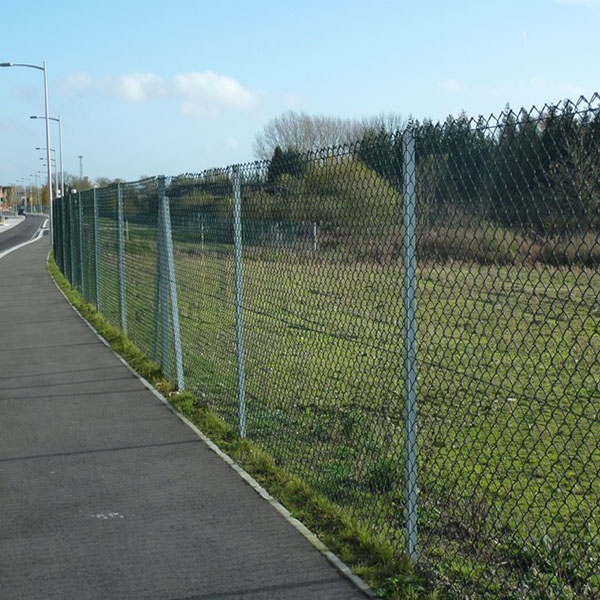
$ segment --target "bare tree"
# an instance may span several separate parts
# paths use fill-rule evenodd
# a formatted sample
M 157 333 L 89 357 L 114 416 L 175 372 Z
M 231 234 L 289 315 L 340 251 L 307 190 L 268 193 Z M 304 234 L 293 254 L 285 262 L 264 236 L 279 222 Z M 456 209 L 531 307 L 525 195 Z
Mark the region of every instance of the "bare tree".
M 263 129 L 255 138 L 254 149 L 256 157 L 263 160 L 270 159 L 278 146 L 284 150 L 308 151 L 355 142 L 361 139 L 367 131 L 384 129 L 389 131 L 401 128 L 404 122 L 399 116 L 383 114 L 361 120 L 327 116 L 312 116 L 302 112 L 289 111 L 270 120 Z
M 407 121 L 400 114 L 394 113 L 383 113 L 383 112 L 361 120 L 361 125 L 363 129 L 363 135 L 365 131 L 367 131 L 392 133 L 403 130 L 406 126 Z

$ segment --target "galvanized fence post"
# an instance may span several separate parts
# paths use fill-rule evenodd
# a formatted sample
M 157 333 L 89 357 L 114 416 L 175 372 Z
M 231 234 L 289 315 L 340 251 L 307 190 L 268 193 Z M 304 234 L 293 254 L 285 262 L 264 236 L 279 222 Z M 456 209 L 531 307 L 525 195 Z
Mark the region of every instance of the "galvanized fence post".
M 153 360 L 157 360 L 157 352 L 159 329 L 160 294 L 162 278 L 162 227 L 160 223 L 160 209 L 157 214 L 157 247 L 156 254 L 155 277 L 155 287 L 153 307 L 153 325 L 152 348 L 152 356 Z
M 405 459 L 406 513 L 406 547 L 407 555 L 413 563 L 417 560 L 417 442 L 416 404 L 417 400 L 416 323 L 416 301 L 415 297 L 416 279 L 416 205 L 415 182 L 416 162 L 414 136 L 409 128 L 403 135 L 403 226 L 404 266 L 404 350 L 405 354 L 404 365 L 405 387 Z
M 86 293 L 84 271 L 84 229 L 83 208 L 83 204 L 81 196 L 81 192 L 78 192 L 78 206 L 79 228 L 79 256 L 80 264 L 81 292 L 82 297 L 86 300 Z
M 159 238 L 159 269 L 158 273 L 159 281 L 159 300 L 161 309 L 160 313 L 161 323 L 161 362 L 165 373 L 169 378 L 171 373 L 170 364 L 170 341 L 169 324 L 168 301 L 168 285 L 166 272 L 165 227 L 163 207 L 165 196 L 165 181 L 163 176 L 158 181 L 158 208 Z
M 175 364 L 178 390 L 184 390 L 184 384 L 182 352 L 179 317 L 179 312 L 173 247 L 171 231 L 169 200 L 166 194 L 165 176 L 158 178 L 157 248 L 156 273 L 154 303 L 152 351 L 153 358 L 156 358 L 159 326 L 158 321 L 160 317 L 161 353 L 161 364 L 166 375 L 170 376 L 170 339 L 169 316 L 169 299 L 171 311 L 171 321 L 175 354 Z
M 243 284 L 242 261 L 242 235 L 241 212 L 241 178 L 239 167 L 233 167 L 233 212 L 234 246 L 235 286 L 235 309 L 236 331 L 237 369 L 239 425 L 239 433 L 241 438 L 246 438 L 246 411 L 245 388 L 245 362 L 243 316 Z
M 184 381 L 179 316 L 178 297 L 177 293 L 175 268 L 170 215 L 169 200 L 165 192 L 165 181 L 164 176 L 159 183 L 159 190 L 162 190 L 161 200 L 162 198 L 161 206 L 163 230 L 163 257 L 166 258 L 166 270 L 167 282 L 169 286 L 168 293 L 170 299 L 171 315 L 171 320 L 175 357 L 175 363 L 178 391 L 184 390 Z M 164 307 L 167 317 L 168 322 L 168 308 Z
M 157 244 L 156 251 L 155 276 L 155 285 L 153 309 L 153 325 L 152 348 L 152 356 L 153 360 L 157 360 L 158 356 L 158 341 L 161 319 L 160 309 L 161 305 L 161 293 L 163 276 L 162 272 L 163 256 L 163 233 L 161 210 L 161 193 L 160 189 L 161 183 L 159 178 L 157 190 L 156 233 L 156 240 Z
M 125 263 L 124 221 L 123 216 L 123 201 L 121 183 L 117 184 L 117 223 L 118 245 L 118 276 L 119 298 L 120 322 L 122 331 L 127 335 L 126 288 Z
M 94 259 L 95 281 L 95 299 L 96 309 L 101 312 L 100 262 L 99 241 L 99 213 L 96 188 L 93 191 L 93 220 L 94 234 L 93 238 L 94 242 Z

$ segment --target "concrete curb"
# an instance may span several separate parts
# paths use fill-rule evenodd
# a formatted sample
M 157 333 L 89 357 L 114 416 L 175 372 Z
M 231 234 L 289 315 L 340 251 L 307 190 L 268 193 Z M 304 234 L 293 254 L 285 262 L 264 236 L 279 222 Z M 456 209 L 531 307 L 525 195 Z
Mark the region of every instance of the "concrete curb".
M 297 519 L 291 515 L 290 511 L 279 502 L 233 459 L 224 452 L 190 421 L 174 409 L 163 395 L 157 390 L 142 376 L 126 362 L 124 358 L 114 351 L 108 341 L 100 334 L 93 327 L 69 300 L 50 272 L 48 271 L 51 278 L 56 287 L 73 310 L 96 336 L 125 367 L 158 399 L 179 419 L 191 429 L 208 447 L 212 451 L 241 477 L 250 487 L 273 507 L 291 525 L 306 539 L 347 579 L 359 590 L 371 599 L 376 597 L 371 588 L 344 563 L 339 557 L 329 550 L 319 538 Z

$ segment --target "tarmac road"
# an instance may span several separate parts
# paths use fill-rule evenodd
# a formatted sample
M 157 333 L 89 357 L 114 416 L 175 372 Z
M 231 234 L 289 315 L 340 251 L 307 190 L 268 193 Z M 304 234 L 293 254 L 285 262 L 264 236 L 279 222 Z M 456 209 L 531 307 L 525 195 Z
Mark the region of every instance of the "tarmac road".
M 28 215 L 23 222 L 11 228 L 0 235 L 0 253 L 13 247 L 31 240 L 37 233 L 39 229 L 43 224 L 47 217 L 42 215 Z

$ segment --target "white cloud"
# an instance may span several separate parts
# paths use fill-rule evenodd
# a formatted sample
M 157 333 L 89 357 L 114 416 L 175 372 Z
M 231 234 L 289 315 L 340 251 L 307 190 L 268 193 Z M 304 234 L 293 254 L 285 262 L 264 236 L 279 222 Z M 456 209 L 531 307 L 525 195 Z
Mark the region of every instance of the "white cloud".
M 165 79 L 154 73 L 135 73 L 95 80 L 88 72 L 75 72 L 70 74 L 59 83 L 59 90 L 66 95 L 77 95 L 85 93 L 95 93 L 117 98 L 130 102 L 140 103 L 153 100 L 172 99 L 179 102 L 181 113 L 187 116 L 206 118 L 214 118 L 222 110 L 227 108 L 246 109 L 257 104 L 257 95 L 233 78 L 208 71 L 178 74 L 169 79 Z
M 132 102 L 141 102 L 156 98 L 166 97 L 168 94 L 168 85 L 162 78 L 155 74 L 151 73 L 136 73 L 138 74 L 125 75 L 106 81 L 106 88 L 109 94 L 115 95 Z
M 223 104 L 243 108 L 251 106 L 255 103 L 255 95 L 244 87 L 233 78 L 208 71 L 188 73 L 177 75 L 173 78 L 175 92 L 193 102 Z
M 461 93 L 465 91 L 466 87 L 455 79 L 449 78 L 448 79 L 442 80 L 437 82 L 436 87 L 444 91 L 454 93 Z

